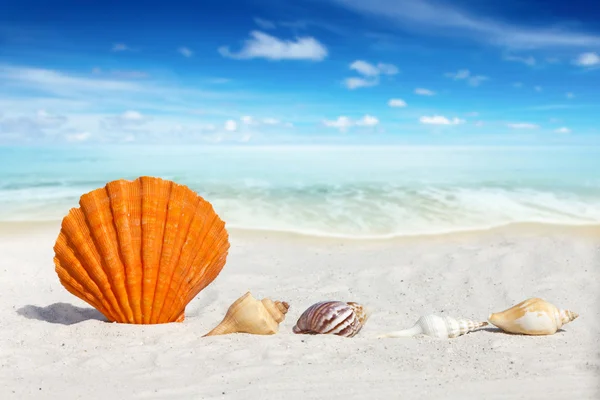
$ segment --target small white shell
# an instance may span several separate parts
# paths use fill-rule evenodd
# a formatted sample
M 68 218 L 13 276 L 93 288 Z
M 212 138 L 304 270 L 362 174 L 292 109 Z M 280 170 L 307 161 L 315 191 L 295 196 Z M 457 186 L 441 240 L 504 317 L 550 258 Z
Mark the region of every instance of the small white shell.
M 293 332 L 297 334 L 332 334 L 347 337 L 352 337 L 360 331 L 368 318 L 368 311 L 362 306 L 354 302 L 328 301 L 324 301 L 315 304 L 310 307 L 302 314 L 293 328 Z
M 465 319 L 457 319 L 447 316 L 443 317 L 435 315 L 427 315 L 420 317 L 413 327 L 401 331 L 393 332 L 378 337 L 385 338 L 410 337 L 422 334 L 433 337 L 443 339 L 454 338 L 475 330 L 489 324 L 486 322 L 477 322 Z

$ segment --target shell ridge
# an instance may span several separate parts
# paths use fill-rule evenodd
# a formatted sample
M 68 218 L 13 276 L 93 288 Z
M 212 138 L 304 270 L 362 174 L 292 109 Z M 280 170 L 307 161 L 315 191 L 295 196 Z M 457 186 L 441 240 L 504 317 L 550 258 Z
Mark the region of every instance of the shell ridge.
M 178 266 L 181 262 L 181 256 L 183 253 L 183 248 L 186 238 L 188 238 L 190 234 L 190 230 L 195 216 L 197 212 L 200 202 L 199 198 L 196 196 L 192 201 L 189 208 L 189 218 L 183 218 L 186 209 L 184 202 L 184 207 L 180 216 L 180 222 L 183 220 L 185 224 L 185 233 L 177 237 L 179 245 L 176 251 L 175 257 L 173 257 L 174 266 L 168 278 L 165 282 L 165 290 L 164 294 L 165 298 L 161 304 L 157 314 L 157 320 L 161 320 L 164 318 L 163 311 L 166 304 L 173 294 L 172 292 L 174 281 L 174 276 Z M 183 233 L 183 230 L 179 230 L 178 233 Z
M 139 193 L 139 180 L 129 181 L 122 180 L 109 182 L 106 187 L 110 200 L 110 206 L 113 216 L 113 223 L 117 238 L 117 248 L 124 270 L 126 283 L 125 287 L 127 292 L 129 304 L 133 314 L 134 322 L 138 323 L 142 322 L 142 314 L 140 300 L 142 273 L 141 268 L 141 254 L 136 253 L 137 242 L 141 242 L 141 235 L 137 235 L 137 230 L 135 226 L 135 221 L 139 214 L 138 210 L 142 204 L 133 204 L 136 199 L 141 203 L 141 197 Z
M 106 309 L 100 301 L 91 293 L 85 290 L 84 286 L 71 276 L 67 271 L 61 264 L 59 259 L 55 258 L 56 271 L 59 277 L 61 284 L 66 287 L 69 286 L 70 288 L 69 292 L 70 292 L 83 300 L 98 310 L 106 317 L 110 320 L 112 316 L 108 313 Z
M 156 276 L 153 278 L 154 282 L 154 286 L 152 289 L 152 298 L 150 315 L 148 319 L 150 321 L 154 312 L 154 306 L 156 298 L 156 291 L 159 280 L 158 278 L 160 275 L 162 266 L 162 260 L 164 245 L 166 231 L 169 213 L 169 205 L 171 201 L 171 195 L 173 186 L 173 182 L 167 181 L 167 186 L 166 191 L 168 192 L 164 206 L 165 219 L 161 219 L 161 229 L 159 237 L 160 248 L 157 253 L 158 256 L 157 261 Z
M 117 255 L 120 264 L 120 251 L 110 244 L 116 242 L 116 232 L 112 235 L 108 227 L 115 229 L 111 211 L 110 216 L 111 222 L 104 218 L 103 208 L 110 210 L 110 200 L 106 186 L 94 191 L 87 195 L 82 196 L 81 206 L 85 216 L 85 221 L 88 226 L 92 240 L 100 257 L 101 264 L 108 278 L 112 292 L 117 300 L 117 305 L 125 321 L 133 322 L 133 315 L 129 307 L 126 289 L 124 284 L 125 293 L 119 289 L 119 277 L 124 277 L 125 272 L 123 264 L 117 265 L 109 262 L 111 255 Z M 100 222 L 103 229 L 93 229 L 92 221 Z M 101 195 L 109 201 L 104 206 L 97 198 Z M 108 246 L 102 246 L 99 241 L 105 241 Z
M 211 260 L 203 273 L 197 278 L 192 281 L 191 287 L 186 296 L 186 304 L 190 302 L 196 295 L 217 278 L 218 275 L 225 265 L 228 253 L 230 247 L 229 242 L 229 236 L 223 225 L 223 228 L 218 236 L 220 238 L 214 246 L 217 249 L 223 249 L 219 252 L 215 252 Z M 213 278 L 211 279 L 205 279 L 206 275 Z
M 221 230 L 203 241 L 200 249 L 194 258 L 191 265 L 193 270 L 199 268 L 200 270 L 198 274 L 191 274 L 196 278 L 193 278 L 186 293 L 186 298 L 193 298 L 201 289 L 197 293 L 193 294 L 196 289 L 201 287 L 205 283 L 204 287 L 214 280 L 217 276 L 216 274 L 212 280 L 210 278 L 219 266 L 220 261 L 226 258 L 229 248 L 222 253 L 217 251 L 213 251 L 208 259 L 202 264 L 197 264 L 197 260 L 202 258 L 203 250 L 209 248 L 220 249 L 224 242 L 228 240 L 228 235 L 226 235 L 223 224 Z M 222 224 L 221 220 L 217 218 L 212 221 L 211 226 L 218 224 Z
M 212 226 L 219 217 L 213 212 L 210 220 L 207 224 L 206 222 L 201 226 L 199 234 L 193 246 L 194 251 L 190 257 L 188 264 L 185 270 L 186 277 L 194 268 L 194 264 L 197 259 L 207 256 L 206 255 L 204 250 L 212 248 L 208 245 L 213 243 L 206 239 L 210 236 Z M 182 306 L 185 308 L 186 304 L 184 302 L 187 297 L 187 293 L 189 290 L 189 285 L 192 281 L 188 281 L 188 289 L 185 294 L 175 297 L 170 317 L 173 318 L 175 313 L 181 312 Z M 204 214 L 213 211 L 210 203 L 204 201 L 203 205 L 202 203 Z M 185 283 L 186 279 L 182 279 L 179 283 L 177 291 L 179 293 L 186 288 Z M 207 271 L 206 266 L 201 272 L 204 275 Z
M 72 249 L 69 245 L 68 240 L 64 232 L 61 230 L 59 237 L 54 247 L 55 255 L 54 259 L 55 269 L 61 280 L 66 280 L 67 277 L 76 282 L 79 275 L 82 281 L 86 282 L 86 286 L 89 294 L 94 300 L 96 304 L 90 304 L 101 311 L 107 318 L 114 319 L 113 315 L 114 311 L 108 311 L 104 304 L 107 303 L 100 289 L 88 272 L 79 262 Z M 63 260 L 65 265 L 70 265 L 72 271 L 77 275 L 72 278 L 67 270 L 63 265 Z
M 165 181 L 159 178 L 143 177 L 141 179 L 143 192 L 141 221 L 142 225 L 142 249 L 143 271 L 142 294 L 142 312 L 143 322 L 147 325 L 150 321 L 154 296 L 154 291 L 159 269 L 159 254 L 162 248 L 163 234 L 164 225 L 165 221 L 163 217 L 163 203 L 167 203 L 162 195 L 165 188 Z
M 186 225 L 185 212 L 185 206 L 186 192 L 184 186 L 177 184 L 173 184 L 167 206 L 167 222 L 165 226 L 164 240 L 171 239 L 165 250 L 163 243 L 163 250 L 161 256 L 159 270 L 159 276 L 157 280 L 153 302 L 151 320 L 152 324 L 157 322 L 174 272 L 176 267 L 182 240 L 187 234 L 190 218 Z M 185 228 L 185 234 L 181 234 Z
M 113 197 L 109 188 L 109 183 L 105 187 L 105 188 L 109 201 L 108 207 L 111 212 L 111 219 L 112 227 L 114 231 L 116 240 L 115 243 L 115 249 L 121 265 L 123 269 L 123 274 L 125 278 L 125 288 L 127 300 L 127 304 L 125 305 L 132 316 L 132 320 L 131 323 L 135 323 L 135 314 L 134 310 L 131 306 L 130 300 L 132 296 L 130 285 L 128 283 L 131 278 L 131 272 L 128 267 L 128 260 L 122 250 L 124 246 L 122 246 L 124 240 L 119 233 L 119 227 L 116 219 L 114 206 L 116 207 Z
M 168 289 L 166 298 L 158 320 L 163 320 L 170 321 L 171 315 L 175 313 L 180 313 L 182 310 L 174 311 L 173 308 L 175 304 L 176 297 L 178 297 L 181 284 L 184 279 L 184 272 L 183 267 L 187 265 L 185 271 L 187 271 L 189 266 L 190 260 L 196 247 L 201 230 L 198 225 L 202 223 L 201 211 L 203 206 L 202 202 L 198 201 L 194 210 L 194 214 L 190 222 L 187 235 L 181 250 L 176 269 L 178 273 L 174 273 Z
M 85 215 L 84 211 L 81 209 L 74 209 L 63 221 L 63 225 L 65 230 L 67 241 L 76 254 L 83 259 L 91 266 L 91 270 L 94 280 L 106 296 L 108 301 L 108 305 L 112 311 L 114 318 L 118 318 L 124 320 L 125 318 L 119 306 L 118 300 L 112 288 L 112 281 L 106 268 L 102 260 L 102 257 L 92 233 L 90 224 Z M 83 236 L 80 240 L 76 240 L 77 228 L 84 229 Z

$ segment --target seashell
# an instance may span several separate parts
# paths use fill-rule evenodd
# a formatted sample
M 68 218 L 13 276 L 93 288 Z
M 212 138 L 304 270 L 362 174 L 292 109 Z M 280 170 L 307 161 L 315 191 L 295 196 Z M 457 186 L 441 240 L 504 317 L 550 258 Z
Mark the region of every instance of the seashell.
M 260 300 L 255 299 L 249 291 L 230 306 L 226 314 L 221 323 L 203 337 L 235 333 L 245 333 L 261 335 L 271 335 L 277 333 L 279 325 L 284 319 L 289 307 L 287 302 L 273 301 L 267 298 Z
M 379 336 L 379 338 L 387 338 L 410 337 L 422 334 L 433 337 L 443 339 L 454 338 L 465 334 L 487 325 L 487 322 L 478 322 L 466 319 L 457 319 L 447 316 L 442 317 L 435 315 L 426 315 L 420 317 L 412 327 L 401 331 L 393 332 Z
M 366 322 L 370 314 L 368 310 L 361 305 L 354 302 L 328 301 L 324 301 L 315 304 L 310 307 L 302 314 L 293 328 L 293 332 L 297 334 L 332 334 L 347 337 L 353 337 L 360 331 Z
M 79 202 L 80 207 L 71 209 L 62 222 L 61 230 L 55 244 L 55 269 L 61 283 L 68 291 L 96 308 L 110 321 L 135 324 L 153 324 L 183 321 L 185 307 L 197 294 L 215 279 L 225 265 L 229 244 L 225 223 L 216 214 L 211 204 L 187 187 L 170 181 L 152 177 L 141 177 L 133 181 L 119 180 L 109 182 L 106 186 L 82 195 Z
M 555 333 L 564 325 L 574 320 L 578 317 L 577 313 L 567 310 L 560 309 L 552 304 L 540 298 L 530 298 L 504 311 L 490 314 L 488 318 L 489 322 L 506 332 L 511 333 L 530 335 L 550 335 Z

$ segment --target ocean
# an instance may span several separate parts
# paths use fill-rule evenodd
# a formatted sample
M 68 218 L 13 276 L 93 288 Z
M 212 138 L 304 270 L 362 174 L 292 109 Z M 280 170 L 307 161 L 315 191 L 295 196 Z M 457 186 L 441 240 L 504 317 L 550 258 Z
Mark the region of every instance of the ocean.
M 0 147 L 0 221 L 34 221 L 61 220 L 71 207 L 76 207 L 80 195 L 119 178 L 133 179 L 143 175 L 160 176 L 189 186 L 210 202 L 229 227 L 249 229 L 288 232 L 320 236 L 363 238 L 384 238 L 483 229 L 514 223 L 534 222 L 573 225 L 600 224 L 600 147 L 427 147 L 423 146 L 355 147 L 238 147 L 159 146 L 33 147 Z

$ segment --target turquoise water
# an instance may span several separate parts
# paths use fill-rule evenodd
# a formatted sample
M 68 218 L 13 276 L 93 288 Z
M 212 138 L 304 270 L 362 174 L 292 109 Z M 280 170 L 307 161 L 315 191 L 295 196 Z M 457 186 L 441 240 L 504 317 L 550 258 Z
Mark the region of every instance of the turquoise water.
M 296 232 L 316 235 L 354 237 L 388 237 L 486 228 L 517 222 L 535 222 L 569 224 L 600 224 L 600 147 L 540 148 L 428 147 L 321 147 L 245 147 L 166 147 L 28 148 L 0 148 L 0 220 L 59 220 L 77 203 L 80 195 L 115 179 L 124 178 L 132 179 L 142 175 L 158 176 L 188 185 L 212 203 L 229 227 Z

